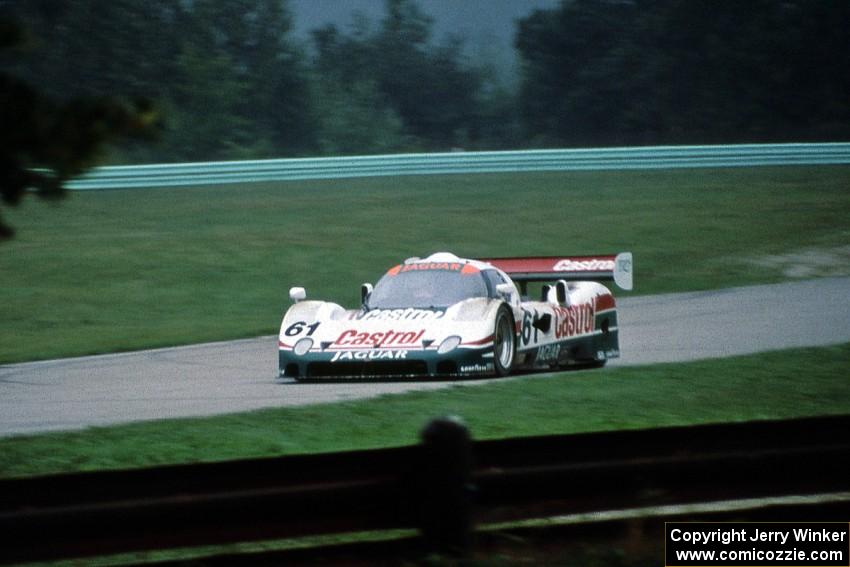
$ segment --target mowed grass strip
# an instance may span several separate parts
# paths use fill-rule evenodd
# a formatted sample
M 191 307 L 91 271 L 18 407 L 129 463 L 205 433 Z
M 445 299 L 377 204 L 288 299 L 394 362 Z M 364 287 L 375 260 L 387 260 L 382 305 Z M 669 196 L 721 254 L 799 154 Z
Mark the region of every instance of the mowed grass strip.
M 403 177 L 74 193 L 57 205 L 27 199 L 19 208 L 2 210 L 19 235 L 0 247 L 0 363 L 139 349 L 276 333 L 290 286 L 305 285 L 310 296 L 356 305 L 362 281 L 376 281 L 388 267 L 407 257 L 445 250 L 469 257 L 602 253 L 630 250 L 635 253 L 636 291 L 639 295 L 782 281 L 781 267 L 760 267 L 752 259 L 814 247 L 826 249 L 850 245 L 850 166 L 614 172 L 530 173 Z
M 336 404 L 266 410 L 215 417 L 158 421 L 72 432 L 0 439 L 0 476 L 21 476 L 72 471 L 132 468 L 171 463 L 185 463 L 409 445 L 418 442 L 418 432 L 431 418 L 453 414 L 464 418 L 476 440 L 597 431 L 850 413 L 850 344 L 836 346 L 782 351 L 726 359 L 525 376 L 486 383 L 470 381 L 439 391 L 404 394 Z M 300 385 L 281 385 L 280 396 L 292 395 Z

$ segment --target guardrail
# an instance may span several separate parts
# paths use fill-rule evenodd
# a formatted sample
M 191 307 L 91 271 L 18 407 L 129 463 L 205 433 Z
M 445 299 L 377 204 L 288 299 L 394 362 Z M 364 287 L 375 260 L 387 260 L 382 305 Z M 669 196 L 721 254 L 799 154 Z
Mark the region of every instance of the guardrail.
M 822 144 L 773 144 L 651 147 L 480 152 L 463 152 L 319 158 L 308 158 L 102 167 L 68 183 L 69 190 L 86 190 L 194 186 L 214 184 L 409 175 L 550 171 L 615 170 L 792 165 L 825 165 L 850 164 L 850 143 L 826 143 Z
M 424 430 L 422 445 L 400 448 L 117 471 L 0 480 L 0 533 L 4 534 L 0 563 L 94 556 L 112 553 L 371 530 L 419 528 L 430 550 L 455 551 L 469 547 L 472 526 L 561 514 L 775 496 L 836 493 L 850 491 L 850 415 L 782 421 L 770 421 L 471 442 L 465 429 L 452 420 L 435 420 Z

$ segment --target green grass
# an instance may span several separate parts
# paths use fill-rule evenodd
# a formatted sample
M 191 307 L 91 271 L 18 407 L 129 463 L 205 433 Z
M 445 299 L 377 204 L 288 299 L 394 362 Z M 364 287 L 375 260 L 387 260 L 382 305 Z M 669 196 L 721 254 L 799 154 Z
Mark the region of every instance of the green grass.
M 246 337 L 276 332 L 290 286 L 305 285 L 311 297 L 333 299 L 350 305 L 358 302 L 360 282 L 373 281 L 400 259 L 444 249 L 465 256 L 596 253 L 629 250 L 635 252 L 636 294 L 697 290 L 784 280 L 781 267 L 758 267 L 753 258 L 809 248 L 828 249 L 850 245 L 850 166 L 668 171 L 457 175 L 277 183 L 128 191 L 78 192 L 56 206 L 29 199 L 18 208 L 2 210 L 19 234 L 15 241 L 0 245 L 0 363 Z
M 467 382 L 444 390 L 381 397 L 377 399 L 295 408 L 273 409 L 208 418 L 169 420 L 61 433 L 0 439 L 0 476 L 22 476 L 69 471 L 140 467 L 169 463 L 183 463 L 407 445 L 416 443 L 419 430 L 432 417 L 451 414 L 464 417 L 475 439 L 482 439 L 679 425 L 850 413 L 850 343 L 839 346 L 782 351 L 727 359 L 539 375 L 486 383 Z M 298 385 L 281 385 L 296 390 Z

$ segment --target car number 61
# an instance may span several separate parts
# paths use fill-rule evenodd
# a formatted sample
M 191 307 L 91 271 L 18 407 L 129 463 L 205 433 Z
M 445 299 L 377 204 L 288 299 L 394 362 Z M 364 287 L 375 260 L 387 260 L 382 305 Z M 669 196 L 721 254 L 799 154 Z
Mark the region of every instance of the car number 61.
M 316 322 L 310 325 L 303 321 L 297 321 L 287 328 L 284 332 L 285 335 L 291 337 L 296 336 L 302 333 L 306 329 L 310 329 L 306 336 L 311 336 L 316 330 L 319 326 L 321 322 Z
M 538 328 L 535 324 L 539 318 L 539 314 L 536 308 L 533 312 L 524 310 L 523 313 L 523 318 L 521 332 L 521 340 L 524 345 L 528 345 L 533 343 L 537 343 L 539 339 L 538 334 Z

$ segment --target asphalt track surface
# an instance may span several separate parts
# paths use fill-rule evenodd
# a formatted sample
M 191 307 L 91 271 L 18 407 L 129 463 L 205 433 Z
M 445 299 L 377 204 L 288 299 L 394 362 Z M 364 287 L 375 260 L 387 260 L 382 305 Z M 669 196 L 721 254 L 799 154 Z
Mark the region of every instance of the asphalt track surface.
M 0 436 L 73 429 L 138 421 L 220 414 L 265 408 L 335 402 L 417 390 L 433 390 L 453 384 L 481 385 L 491 380 L 439 382 L 341 383 L 303 384 L 283 383 L 277 379 L 276 337 L 268 337 L 135 352 L 0 366 Z M 625 298 L 619 302 L 619 320 L 622 357 L 610 365 L 635 365 L 721 357 L 802 346 L 814 346 L 850 342 L 850 278 L 842 277 L 702 292 Z M 537 379 L 533 375 L 506 378 L 512 380 Z

